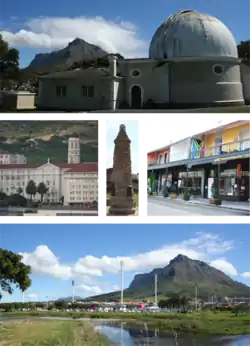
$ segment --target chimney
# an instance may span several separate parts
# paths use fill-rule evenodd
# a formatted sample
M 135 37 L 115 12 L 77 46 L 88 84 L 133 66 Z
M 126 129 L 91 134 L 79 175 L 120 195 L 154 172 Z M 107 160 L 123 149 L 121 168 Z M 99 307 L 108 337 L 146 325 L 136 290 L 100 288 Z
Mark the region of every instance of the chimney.
M 111 55 L 108 57 L 109 61 L 109 71 L 114 78 L 117 74 L 117 57 L 113 55 Z

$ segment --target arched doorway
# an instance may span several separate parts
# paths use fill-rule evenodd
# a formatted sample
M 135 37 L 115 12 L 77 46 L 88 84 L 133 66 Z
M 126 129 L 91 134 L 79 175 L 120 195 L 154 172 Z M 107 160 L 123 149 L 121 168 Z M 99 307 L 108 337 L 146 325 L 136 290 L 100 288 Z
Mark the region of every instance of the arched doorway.
M 138 85 L 134 85 L 131 89 L 131 103 L 130 107 L 133 109 L 138 109 L 142 107 L 142 90 L 140 86 Z

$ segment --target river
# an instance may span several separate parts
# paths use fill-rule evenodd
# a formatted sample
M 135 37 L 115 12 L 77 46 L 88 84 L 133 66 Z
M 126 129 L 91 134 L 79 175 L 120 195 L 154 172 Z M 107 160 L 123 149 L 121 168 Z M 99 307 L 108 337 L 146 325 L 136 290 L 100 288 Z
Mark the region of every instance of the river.
M 184 337 L 178 337 L 176 341 L 174 337 L 160 332 L 156 329 L 147 329 L 146 325 L 142 325 L 120 322 L 111 323 L 105 322 L 101 323 L 97 322 L 93 324 L 98 332 L 108 337 L 113 344 L 111 345 L 124 346 L 250 346 L 250 335 L 234 336 L 226 336 L 207 338 L 186 336 Z

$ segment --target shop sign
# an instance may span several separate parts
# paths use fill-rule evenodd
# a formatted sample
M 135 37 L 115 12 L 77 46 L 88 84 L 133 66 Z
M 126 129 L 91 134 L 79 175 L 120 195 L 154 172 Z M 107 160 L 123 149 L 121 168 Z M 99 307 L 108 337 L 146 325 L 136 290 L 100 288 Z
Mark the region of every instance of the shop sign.
M 250 157 L 250 152 L 249 154 L 238 156 L 233 156 L 222 158 L 218 158 L 213 161 L 214 162 L 225 162 L 231 160 L 239 159 L 248 158 Z

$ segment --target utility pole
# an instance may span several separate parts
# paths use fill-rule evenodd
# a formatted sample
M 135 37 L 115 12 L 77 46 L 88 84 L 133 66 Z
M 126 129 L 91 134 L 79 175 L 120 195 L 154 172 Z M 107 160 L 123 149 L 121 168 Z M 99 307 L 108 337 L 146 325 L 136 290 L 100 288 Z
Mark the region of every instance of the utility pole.
M 195 309 L 197 312 L 197 302 L 198 304 L 197 299 L 197 294 L 198 296 L 197 291 L 197 282 L 195 285 Z
M 158 281 L 158 277 L 156 273 L 154 277 L 155 289 L 155 306 L 158 306 L 158 298 L 157 300 L 158 296 L 157 298 L 158 289 L 157 287 Z
M 123 279 L 123 270 L 124 262 L 122 261 L 120 262 L 121 274 L 121 295 L 120 304 L 122 307 L 123 303 L 123 285 L 124 287 Z
M 74 303 L 75 297 L 75 282 L 76 281 L 72 280 L 72 305 Z

